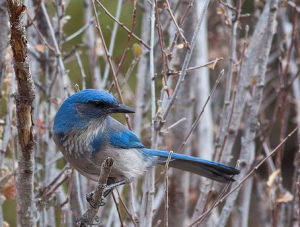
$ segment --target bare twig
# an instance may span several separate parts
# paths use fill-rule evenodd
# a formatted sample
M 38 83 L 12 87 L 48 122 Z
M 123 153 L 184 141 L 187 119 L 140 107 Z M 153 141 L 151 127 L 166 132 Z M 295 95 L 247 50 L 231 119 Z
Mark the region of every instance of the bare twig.
M 211 97 L 214 93 L 221 80 L 221 79 L 224 74 L 224 70 L 222 70 L 219 75 L 208 97 L 207 98 L 207 99 L 203 106 L 201 111 L 194 122 L 193 122 L 192 126 L 187 135 L 183 141 L 177 152 L 180 153 L 181 153 L 188 140 L 195 129 L 198 125 L 200 119 L 205 109 L 205 108 L 209 101 Z
M 96 15 L 97 15 L 97 12 L 94 0 L 91 0 L 92 2 L 93 9 L 96 21 L 96 27 L 102 43 L 105 53 L 108 62 L 111 70 L 113 79 L 117 92 L 118 96 L 120 100 L 120 103 L 124 104 L 124 101 L 122 96 L 121 91 L 117 78 L 115 70 L 112 62 L 111 57 L 108 51 L 107 45 L 106 45 L 104 37 L 100 26 L 99 19 Z M 126 121 L 126 122 L 130 130 L 132 128 L 131 125 L 131 123 L 129 117 L 125 114 L 124 113 Z M 99 1 L 96 0 L 98 3 L 99 5 Z M 102 5 L 101 2 L 100 4 Z
M 119 63 L 118 64 L 117 70 L 116 73 L 116 77 L 118 77 L 118 76 L 121 71 L 123 65 L 125 61 L 125 60 L 130 48 L 130 43 L 132 36 L 133 32 L 135 31 L 136 25 L 136 12 L 137 14 L 136 7 L 136 0 L 134 0 L 133 3 L 132 17 L 131 34 L 130 32 L 127 36 L 127 40 L 126 45 L 123 52 Z M 130 124 L 129 127 L 132 131 L 132 128 Z M 132 63 L 136 60 L 134 59 Z M 113 86 L 115 84 L 112 84 L 112 88 Z M 131 74 L 127 75 L 127 76 L 131 76 L 129 75 Z M 126 76 L 124 77 L 126 78 Z
M 188 72 L 198 69 L 205 67 L 210 67 L 211 65 L 213 69 L 214 67 L 219 61 L 223 60 L 222 56 L 221 58 L 217 58 L 206 63 L 202 65 L 198 66 L 189 67 L 186 71 L 187 72 Z M 182 71 L 172 71 L 168 74 L 170 75 L 174 75 L 173 74 L 177 75 L 182 73 Z
M 183 40 L 184 40 L 185 43 L 188 43 L 184 35 L 183 36 L 183 31 L 179 26 L 177 23 L 173 13 L 171 9 L 170 4 L 168 0 L 164 1 L 166 2 L 167 10 L 169 13 L 172 19 L 172 20 L 176 27 L 178 32 Z
M 115 204 L 118 215 L 120 222 L 120 226 L 123 227 L 124 225 L 124 224 L 121 213 L 119 205 L 119 202 L 117 200 L 115 195 L 113 191 L 112 190 L 112 195 L 114 203 Z
M 195 47 L 196 40 L 200 30 L 202 21 L 206 11 L 209 1 L 210 0 L 206 0 L 202 2 L 202 15 L 201 13 L 197 22 L 190 46 L 190 49 L 188 49 L 185 57 L 181 71 L 182 71 L 179 78 L 177 83 L 173 94 L 167 105 L 163 114 L 163 119 L 167 119 L 166 118 L 177 96 L 179 90 L 184 80 L 186 75 L 186 71 L 190 62 L 190 61 L 194 47 Z
M 154 76 L 155 72 L 154 63 L 154 45 L 155 39 L 154 41 L 155 23 L 155 0 L 152 0 L 151 14 L 150 37 L 150 55 L 149 62 L 150 66 L 151 90 L 151 115 L 152 119 L 151 126 L 151 147 L 156 149 L 157 145 L 155 127 L 156 104 L 155 89 L 155 83 Z M 153 166 L 147 173 L 144 183 L 143 199 L 142 204 L 142 209 L 141 213 L 145 217 L 141 221 L 141 226 L 150 227 L 152 226 L 153 218 L 153 205 L 155 188 L 154 183 L 155 174 Z
M 169 163 L 171 160 L 171 156 L 172 158 L 173 151 L 170 151 L 165 166 L 165 171 L 164 169 L 165 173 L 165 215 L 164 226 L 167 227 L 168 227 L 169 218 L 168 215 L 169 205 L 168 184 L 168 173 Z
M 227 193 L 216 203 L 209 209 L 202 214 L 198 219 L 192 222 L 188 227 L 193 226 L 202 221 L 203 217 L 210 213 L 212 209 L 218 206 L 234 192 L 242 186 L 247 179 L 249 179 L 262 164 L 266 162 L 266 160 L 276 153 L 283 144 L 285 144 L 288 139 L 298 130 L 299 126 L 297 126 L 289 133 L 281 143 L 277 145 L 275 149 L 270 152 L 270 154 L 260 161 L 244 178 L 233 188 Z
M 46 20 L 54 46 L 55 50 L 57 54 L 58 62 L 60 69 L 60 73 L 63 80 L 63 85 L 65 98 L 69 95 L 70 91 L 68 86 L 69 82 L 69 79 L 66 73 L 66 70 L 63 61 L 61 52 L 56 38 L 55 32 L 49 17 L 46 7 L 44 2 L 41 2 L 41 8 Z
M 69 36 L 65 38 L 64 43 L 65 43 L 75 38 L 81 34 L 85 31 L 93 24 L 94 20 L 94 18 L 91 18 L 87 23 L 75 32 L 70 35 Z
M 147 49 L 150 49 L 149 45 L 148 45 L 141 39 L 137 36 L 128 28 L 122 23 L 117 20 L 104 6 L 99 0 L 96 0 L 98 5 L 103 9 L 106 14 L 116 22 L 118 23 L 121 28 L 122 28 L 131 35 L 138 41 L 144 45 Z
M 116 35 L 118 30 L 118 25 L 116 21 L 115 22 L 112 31 L 111 36 L 109 48 L 109 54 L 112 55 L 113 53 L 114 48 L 116 39 Z M 102 83 L 102 87 L 106 86 L 107 78 L 108 80 L 109 70 L 109 64 L 106 64 L 103 77 Z M 116 12 L 116 17 L 115 17 L 117 21 L 118 21 L 120 17 L 123 0 L 118 0 L 118 2 Z
M 86 76 L 83 66 L 79 53 L 76 51 L 75 50 L 75 54 L 78 65 L 79 66 L 82 78 L 82 89 L 85 89 L 86 87 Z

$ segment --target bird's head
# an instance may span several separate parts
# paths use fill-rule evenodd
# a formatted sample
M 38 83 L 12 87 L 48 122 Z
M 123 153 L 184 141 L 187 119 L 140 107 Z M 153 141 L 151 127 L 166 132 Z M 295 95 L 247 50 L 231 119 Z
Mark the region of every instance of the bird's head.
M 134 110 L 131 108 L 119 103 L 114 96 L 107 92 L 94 89 L 85 89 L 74 94 L 65 100 L 59 109 L 55 117 L 54 124 L 53 128 L 54 132 L 60 132 L 64 133 L 70 130 L 75 129 L 79 129 L 85 127 L 92 120 L 105 118 L 108 114 L 115 113 L 134 113 Z

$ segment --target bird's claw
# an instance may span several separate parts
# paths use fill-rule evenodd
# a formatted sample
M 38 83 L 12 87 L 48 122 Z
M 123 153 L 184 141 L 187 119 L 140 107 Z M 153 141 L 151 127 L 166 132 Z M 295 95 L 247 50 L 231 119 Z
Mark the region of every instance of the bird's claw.
M 87 193 L 86 195 L 86 199 L 88 203 L 89 203 L 91 207 L 95 209 L 105 205 L 106 204 L 106 200 L 104 196 L 103 195 L 99 201 L 94 201 L 93 196 L 94 193 L 92 191 L 91 193 Z

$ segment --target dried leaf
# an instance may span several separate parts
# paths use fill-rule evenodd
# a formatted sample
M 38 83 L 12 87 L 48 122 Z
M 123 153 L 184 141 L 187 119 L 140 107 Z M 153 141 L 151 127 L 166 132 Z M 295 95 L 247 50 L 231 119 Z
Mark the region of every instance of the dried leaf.
M 141 46 L 137 43 L 134 43 L 132 47 L 133 55 L 134 53 L 135 58 L 139 58 L 143 53 Z
M 226 15 L 226 13 L 225 9 L 221 7 L 217 7 L 216 13 L 219 15 Z
M 190 49 L 190 45 L 187 41 L 186 43 L 185 41 L 184 46 L 186 49 Z
M 274 182 L 276 178 L 280 173 L 280 169 L 278 169 L 272 173 L 269 177 L 267 182 L 267 186 L 270 187 L 271 187 Z
M 45 128 L 46 128 L 42 119 L 38 118 L 36 122 L 36 126 L 38 130 L 41 135 L 44 135 L 46 132 Z
M 285 203 L 289 202 L 293 200 L 293 195 L 288 191 L 285 192 L 285 193 L 279 196 L 280 197 L 276 199 L 276 202 L 279 203 Z
M 58 105 L 58 103 L 56 99 L 52 97 L 50 97 L 49 100 L 49 102 L 54 104 Z
M 15 191 L 16 193 L 15 185 L 12 179 L 11 181 L 7 183 L 4 187 L 0 189 L 0 192 L 4 195 L 7 200 L 14 200 L 15 198 Z
M 218 58 L 216 59 L 211 63 L 207 65 L 208 68 L 214 70 L 216 65 L 217 64 L 219 60 L 220 60 L 222 59 Z
M 251 85 L 253 86 L 257 84 L 257 76 L 253 76 L 251 80 Z
M 74 90 L 77 92 L 81 91 L 80 90 L 80 88 L 78 84 L 76 83 L 74 86 Z
M 185 46 L 185 44 L 183 43 L 181 43 L 177 45 L 176 48 L 179 49 L 183 49 Z
M 10 168 L 5 165 L 0 169 L 0 193 L 6 198 L 4 199 L 13 200 L 15 199 L 15 182 L 13 176 L 13 172 L 11 172 Z
M 37 51 L 42 52 L 40 53 L 44 53 L 45 49 L 45 46 L 42 44 L 37 44 L 35 47 Z
M 96 56 L 104 56 L 104 52 L 105 54 L 102 42 L 100 38 L 99 37 L 97 38 L 96 39 L 95 52 Z

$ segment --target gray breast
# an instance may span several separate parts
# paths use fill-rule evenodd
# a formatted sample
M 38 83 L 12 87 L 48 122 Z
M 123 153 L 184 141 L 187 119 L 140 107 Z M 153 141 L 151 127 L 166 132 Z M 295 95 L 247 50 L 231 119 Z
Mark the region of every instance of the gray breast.
M 54 134 L 54 140 L 63 154 L 66 160 L 77 170 L 82 174 L 87 177 L 93 180 L 97 181 L 100 171 L 100 163 L 99 165 L 93 160 L 92 155 L 93 150 L 90 145 L 89 140 L 86 136 L 84 130 L 81 134 L 79 131 L 72 131 L 66 135 L 62 135 Z

